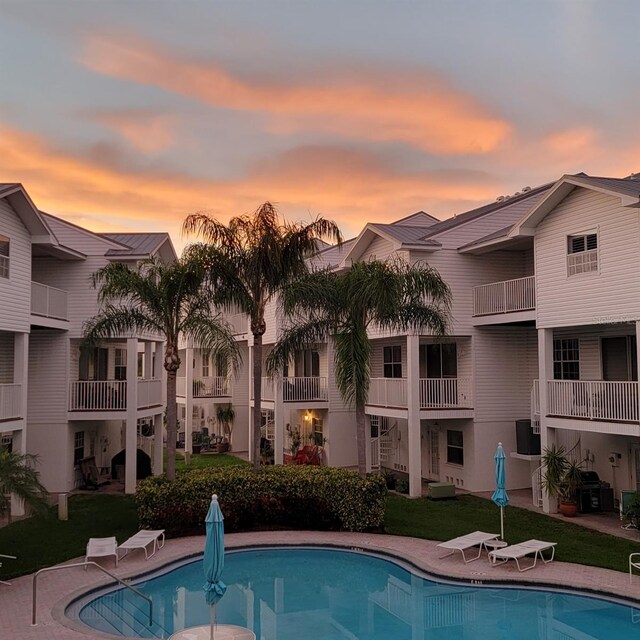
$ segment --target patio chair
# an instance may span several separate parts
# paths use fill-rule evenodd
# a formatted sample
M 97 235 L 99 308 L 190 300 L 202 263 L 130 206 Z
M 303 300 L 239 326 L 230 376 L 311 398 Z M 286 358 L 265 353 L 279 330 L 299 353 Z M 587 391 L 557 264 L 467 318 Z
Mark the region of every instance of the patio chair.
M 92 558 L 109 557 L 114 556 L 116 568 L 118 565 L 117 541 L 115 537 L 108 537 L 106 538 L 90 538 L 87 544 L 85 562 Z M 87 568 L 85 565 L 85 572 Z
M 480 531 L 476 531 L 438 544 L 437 547 L 450 550 L 450 552 L 440 558 L 444 558 L 454 554 L 456 551 L 460 551 L 464 562 L 468 563 L 480 558 L 483 548 L 487 549 L 486 544 L 491 541 L 496 540 L 500 537 L 499 534 L 493 534 Z M 468 559 L 465 555 L 465 552 L 475 547 L 479 547 L 477 555 Z
M 89 488 L 96 489 L 100 486 L 110 483 L 110 474 L 101 472 L 96 465 L 95 458 L 93 455 L 79 460 L 78 465 L 85 488 Z
M 165 540 L 164 530 L 141 530 L 126 540 L 125 542 L 118 546 L 118 551 L 124 550 L 124 554 L 120 557 L 123 558 L 130 550 L 139 549 L 144 550 L 146 560 L 153 556 L 157 550 L 163 548 Z M 149 552 L 150 545 L 152 549 L 150 554 Z
M 532 569 L 536 566 L 538 558 L 545 564 L 553 561 L 555 552 L 555 547 L 557 543 L 532 539 L 527 541 L 491 551 L 488 555 L 492 566 L 503 564 L 511 560 L 515 560 L 518 570 L 522 572 Z M 520 560 L 533 553 L 533 563 L 525 568 L 521 567 Z M 551 558 L 544 559 L 543 552 L 551 549 Z
M 14 560 L 18 558 L 15 556 L 10 555 L 0 554 L 0 558 L 12 559 Z M 1 580 L 0 579 L 0 584 L 1 584 L 5 585 L 10 587 L 11 583 Z M 2 562 L 0 562 L 0 567 L 2 567 Z
M 640 553 L 636 552 L 629 555 L 629 576 L 630 584 L 632 583 L 633 569 L 640 570 Z

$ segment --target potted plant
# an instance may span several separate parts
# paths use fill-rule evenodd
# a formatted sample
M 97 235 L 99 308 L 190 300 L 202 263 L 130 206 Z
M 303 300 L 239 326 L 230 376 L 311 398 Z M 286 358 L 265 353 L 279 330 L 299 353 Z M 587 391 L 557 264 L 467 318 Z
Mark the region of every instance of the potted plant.
M 204 437 L 201 431 L 196 431 L 192 433 L 192 450 L 193 454 L 200 454 L 202 447 L 204 443 Z
M 300 432 L 298 428 L 295 428 L 290 431 L 290 452 L 293 458 L 295 458 L 297 454 L 300 447 L 302 441 Z
M 550 498 L 555 498 L 559 504 L 558 508 L 560 513 L 567 517 L 574 517 L 577 513 L 577 505 L 576 494 L 581 482 L 581 464 L 569 459 L 565 448 L 554 445 L 545 449 L 542 459 L 543 470 L 542 487 Z
M 216 418 L 218 422 L 222 427 L 223 431 L 226 435 L 227 439 L 227 446 L 225 450 L 231 450 L 231 437 L 233 429 L 233 424 L 235 417 L 235 412 L 232 405 L 228 405 L 218 405 L 216 412 Z M 222 448 L 219 444 L 218 448 L 218 452 L 222 452 Z

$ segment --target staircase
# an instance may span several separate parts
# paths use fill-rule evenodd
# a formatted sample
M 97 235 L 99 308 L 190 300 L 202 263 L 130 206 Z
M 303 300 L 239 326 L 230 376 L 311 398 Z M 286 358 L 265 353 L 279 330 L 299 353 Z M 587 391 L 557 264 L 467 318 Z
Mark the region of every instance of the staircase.
M 385 463 L 389 462 L 395 451 L 395 444 L 398 425 L 396 421 L 393 426 L 389 427 L 389 418 L 383 417 L 371 416 L 379 419 L 379 436 L 371 439 L 371 466 L 372 470 L 379 470 Z
M 543 477 L 542 466 L 537 467 L 532 475 L 532 497 L 533 505 L 539 508 L 543 508 L 543 498 L 542 483 Z

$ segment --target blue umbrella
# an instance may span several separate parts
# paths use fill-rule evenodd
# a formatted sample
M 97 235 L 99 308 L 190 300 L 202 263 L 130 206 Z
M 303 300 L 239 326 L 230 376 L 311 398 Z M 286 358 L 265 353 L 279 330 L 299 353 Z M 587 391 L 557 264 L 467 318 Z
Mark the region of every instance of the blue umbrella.
M 493 502 L 500 507 L 501 521 L 501 539 L 504 540 L 504 509 L 509 503 L 509 498 L 505 488 L 506 484 L 505 453 L 501 443 L 499 443 L 494 456 L 496 479 L 496 489 L 491 497 Z
M 222 597 L 226 590 L 226 585 L 222 582 L 221 577 L 224 564 L 224 519 L 218 503 L 217 495 L 214 494 L 205 520 L 206 530 L 206 540 L 203 561 L 203 565 L 206 582 L 203 587 L 207 602 L 211 607 L 211 638 L 214 639 L 215 605 Z

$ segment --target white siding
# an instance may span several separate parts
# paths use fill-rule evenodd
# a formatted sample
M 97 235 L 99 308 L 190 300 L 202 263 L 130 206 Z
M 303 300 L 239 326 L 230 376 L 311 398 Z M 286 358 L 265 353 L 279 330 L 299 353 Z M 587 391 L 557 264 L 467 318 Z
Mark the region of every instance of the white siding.
M 561 202 L 537 227 L 535 238 L 535 253 L 537 284 L 537 325 L 542 328 L 558 326 L 604 324 L 640 318 L 640 229 L 638 210 L 621 207 L 618 198 L 584 189 L 577 189 Z M 597 228 L 599 272 L 567 276 L 567 235 Z
M 0 330 L 20 332 L 28 332 L 30 327 L 31 258 L 31 238 L 26 228 L 10 205 L 4 199 L 0 199 L 0 234 L 8 237 L 10 242 L 9 278 L 0 277 Z
M 359 258 L 360 261 L 366 261 L 370 259 L 375 259 L 380 261 L 384 261 L 388 259 L 394 251 L 394 245 L 387 239 L 380 237 L 375 237 Z
M 65 333 L 54 331 L 39 330 L 31 332 L 29 344 L 29 383 L 28 406 L 28 424 L 37 423 L 66 424 L 69 371 L 69 339 Z

